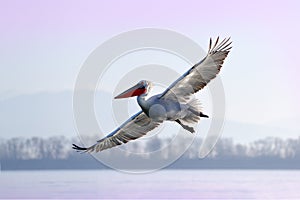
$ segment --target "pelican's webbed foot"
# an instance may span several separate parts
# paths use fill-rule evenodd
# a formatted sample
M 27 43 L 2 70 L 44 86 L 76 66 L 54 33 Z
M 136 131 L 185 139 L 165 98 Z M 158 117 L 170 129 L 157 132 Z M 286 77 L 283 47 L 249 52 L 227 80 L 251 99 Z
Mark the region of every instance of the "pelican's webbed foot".
M 188 131 L 192 133 L 196 132 L 195 131 L 194 128 L 183 124 L 181 122 L 178 118 L 176 121 L 175 119 L 176 122 L 182 126 L 182 128 L 183 128 Z

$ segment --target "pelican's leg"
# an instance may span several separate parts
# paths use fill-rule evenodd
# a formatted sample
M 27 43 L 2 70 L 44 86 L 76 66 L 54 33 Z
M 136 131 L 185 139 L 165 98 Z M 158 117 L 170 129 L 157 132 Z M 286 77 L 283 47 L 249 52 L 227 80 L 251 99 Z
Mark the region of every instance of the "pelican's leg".
M 195 131 L 193 127 L 190 127 L 181 123 L 182 122 L 178 119 L 176 120 L 175 121 L 179 124 L 186 130 L 192 133 L 196 132 Z

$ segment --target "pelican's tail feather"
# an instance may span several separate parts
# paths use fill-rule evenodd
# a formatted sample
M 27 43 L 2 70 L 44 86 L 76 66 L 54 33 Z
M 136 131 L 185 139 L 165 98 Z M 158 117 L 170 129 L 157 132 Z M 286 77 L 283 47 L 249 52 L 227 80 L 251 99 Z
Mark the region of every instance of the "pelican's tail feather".
M 190 124 L 192 125 L 196 123 L 200 120 L 201 106 L 201 105 L 198 99 L 194 98 L 195 99 L 190 100 L 187 105 L 188 106 L 187 111 L 188 109 L 188 113 L 183 119 L 182 117 L 181 121 L 186 124 Z

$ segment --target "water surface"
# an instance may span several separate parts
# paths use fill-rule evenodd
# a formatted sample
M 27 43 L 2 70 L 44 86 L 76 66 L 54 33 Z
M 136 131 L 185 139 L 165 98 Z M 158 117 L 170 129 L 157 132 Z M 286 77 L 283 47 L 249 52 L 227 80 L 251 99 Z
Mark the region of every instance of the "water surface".
M 288 171 L 272 170 L 163 170 L 146 174 L 128 174 L 111 170 L 91 170 L 87 171 L 65 170 L 57 170 L 55 171 L 2 171 L 0 175 L 0 198 L 60 198 L 119 198 L 172 198 L 223 199 L 247 199 L 251 198 L 264 199 L 300 199 L 300 171 L 292 170 Z

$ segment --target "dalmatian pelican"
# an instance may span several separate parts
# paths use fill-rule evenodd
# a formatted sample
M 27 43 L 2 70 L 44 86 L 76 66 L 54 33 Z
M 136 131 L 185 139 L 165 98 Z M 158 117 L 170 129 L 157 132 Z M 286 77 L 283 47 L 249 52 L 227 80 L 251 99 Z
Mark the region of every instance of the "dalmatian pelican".
M 97 152 L 123 144 L 141 137 L 157 127 L 162 123 L 167 120 L 177 123 L 189 132 L 194 133 L 195 131 L 191 125 L 198 123 L 201 117 L 209 117 L 203 113 L 202 113 L 199 101 L 193 97 L 193 94 L 205 87 L 219 72 L 225 59 L 232 48 L 230 38 L 226 39 L 226 38 L 219 43 L 219 36 L 214 44 L 210 38 L 208 53 L 201 61 L 197 63 L 168 87 L 163 93 L 149 97 L 148 94 L 152 87 L 152 83 L 146 80 L 142 80 L 132 87 L 115 97 L 115 99 L 126 98 L 137 96 L 137 101 L 141 109 L 141 110 L 130 118 L 119 127 L 105 137 L 99 140 L 93 145 L 89 147 L 80 147 L 73 143 L 73 149 L 82 152 Z

